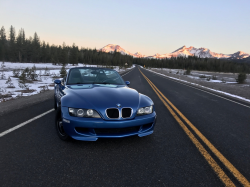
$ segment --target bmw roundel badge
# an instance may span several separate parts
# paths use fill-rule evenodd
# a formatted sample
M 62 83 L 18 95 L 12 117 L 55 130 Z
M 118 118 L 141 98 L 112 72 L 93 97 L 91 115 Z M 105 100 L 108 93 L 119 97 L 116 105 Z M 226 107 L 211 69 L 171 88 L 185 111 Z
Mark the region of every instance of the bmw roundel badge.
M 119 104 L 116 104 L 119 109 L 121 106 L 121 104 L 117 103 Z

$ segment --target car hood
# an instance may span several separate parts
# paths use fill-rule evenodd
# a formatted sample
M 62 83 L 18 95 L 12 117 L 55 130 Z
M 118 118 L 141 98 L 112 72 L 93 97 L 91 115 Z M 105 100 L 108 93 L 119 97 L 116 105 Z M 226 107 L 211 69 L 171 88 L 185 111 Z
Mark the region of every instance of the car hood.
M 137 91 L 126 86 L 104 85 L 83 85 L 78 87 L 77 85 L 75 86 L 68 86 L 68 89 L 65 90 L 65 94 L 64 98 L 66 97 L 68 101 L 66 105 L 64 101 L 64 105 L 69 107 L 80 108 L 89 108 L 94 109 L 98 111 L 104 116 L 105 116 L 105 110 L 108 108 L 118 108 L 116 104 L 121 104 L 121 108 L 125 107 L 129 107 L 133 109 L 133 111 L 137 111 L 139 104 L 139 94 Z

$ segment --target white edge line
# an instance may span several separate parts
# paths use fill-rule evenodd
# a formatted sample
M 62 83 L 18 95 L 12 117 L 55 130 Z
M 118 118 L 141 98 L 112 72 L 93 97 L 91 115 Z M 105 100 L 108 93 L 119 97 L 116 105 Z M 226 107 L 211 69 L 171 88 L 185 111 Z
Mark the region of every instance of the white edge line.
M 7 134 L 13 131 L 18 129 L 19 128 L 20 128 L 33 121 L 39 118 L 40 118 L 45 115 L 55 110 L 53 109 L 49 110 L 48 111 L 41 114 L 35 117 L 20 124 L 5 131 L 1 133 L 0 132 L 0 137 L 2 137 Z
M 183 81 L 183 80 L 171 77 L 168 76 L 160 73 L 155 72 L 151 70 L 147 70 L 149 71 L 156 74 L 156 75 L 161 76 L 165 78 L 173 79 L 171 80 L 173 81 L 189 87 L 205 92 L 210 94 L 224 99 L 238 104 L 244 106 L 248 108 L 250 108 L 250 106 L 245 105 L 232 100 L 226 98 L 204 90 L 197 88 L 193 86 L 188 85 L 181 82 L 185 82 L 187 83 L 194 84 L 187 81 Z M 216 90 L 206 87 L 202 86 L 202 87 L 215 91 L 219 93 L 223 93 L 221 94 L 225 93 L 226 95 L 230 93 L 224 92 L 223 92 Z M 237 97 L 234 97 L 240 99 L 244 101 L 245 100 L 249 100 L 244 98 L 241 99 L 241 97 L 234 95 Z M 230 95 L 233 97 L 233 96 L 231 93 Z M 199 84 L 195 84 L 193 85 L 197 85 Z
M 122 77 L 126 75 L 131 72 L 134 68 L 133 67 L 130 71 L 123 75 L 120 76 Z

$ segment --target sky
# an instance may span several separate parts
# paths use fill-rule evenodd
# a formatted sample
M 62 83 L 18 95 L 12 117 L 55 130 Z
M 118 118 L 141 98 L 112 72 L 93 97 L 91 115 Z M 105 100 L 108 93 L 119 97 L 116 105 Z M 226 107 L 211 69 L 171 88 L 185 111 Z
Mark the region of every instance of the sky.
M 149 55 L 170 53 L 183 46 L 193 46 L 197 48 L 204 47 L 218 53 L 231 54 L 239 51 L 243 51 L 250 54 L 250 0 L 209 0 L 211 1 L 193 0 L 189 1 L 185 0 L 122 0 L 38 0 L 0 0 L 0 27 L 4 26 L 7 33 L 12 24 L 15 28 L 17 33 L 21 28 L 25 29 L 26 37 L 33 36 L 36 31 L 41 40 L 49 44 L 62 45 L 64 41 L 68 46 L 74 43 L 80 47 L 98 49 L 103 47 L 108 44 L 116 44 L 133 53 L 138 51 L 145 55 Z

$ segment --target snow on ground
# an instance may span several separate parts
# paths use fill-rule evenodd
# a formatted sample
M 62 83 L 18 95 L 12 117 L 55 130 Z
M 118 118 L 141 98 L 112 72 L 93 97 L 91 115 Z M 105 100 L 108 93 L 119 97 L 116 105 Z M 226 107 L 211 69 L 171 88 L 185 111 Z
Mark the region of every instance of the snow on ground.
M 5 62 L 3 67 L 1 61 L 0 63 L 0 102 L 20 97 L 21 96 L 28 96 L 40 93 L 47 90 L 53 90 L 54 88 L 54 80 L 57 79 L 61 79 L 60 76 L 61 65 L 54 65 L 51 63 L 17 63 Z M 41 75 L 37 81 L 34 81 L 30 83 L 27 83 L 29 87 L 29 90 L 26 90 L 19 87 L 19 78 L 17 78 L 13 77 L 13 72 L 11 72 L 15 69 L 20 69 L 31 68 L 35 65 L 36 67 L 36 74 Z M 69 65 L 65 66 L 65 67 L 67 71 L 71 68 L 76 67 L 105 67 L 100 65 L 95 65 L 79 64 L 79 65 L 72 66 L 74 65 Z M 8 88 L 6 82 L 9 77 L 10 77 L 13 84 L 15 88 Z M 125 69 L 119 69 L 119 67 L 113 65 L 113 69 L 119 72 L 125 71 Z M 49 72 L 49 76 L 45 75 L 45 71 L 46 67 L 48 68 Z M 1 95 L 9 95 L 10 97 L 1 98 Z M 1 76 L 3 72 L 4 74 L 4 79 L 1 79 Z M 131 68 L 126 68 L 129 69 L 134 68 L 134 64 Z
M 212 79 L 213 75 L 212 74 L 214 73 L 209 72 L 191 71 L 191 74 L 186 76 L 193 79 L 194 79 L 212 82 L 221 83 L 237 84 L 235 78 L 234 78 L 229 77 L 233 75 L 233 73 L 217 73 L 217 75 L 215 75 L 215 80 Z M 178 69 L 172 69 L 162 68 L 161 70 L 165 71 L 169 73 L 175 74 L 179 75 L 177 74 L 183 75 L 185 71 L 186 70 Z M 161 68 L 150 68 L 153 70 L 158 70 Z M 228 76 L 224 77 L 222 77 L 222 74 L 228 74 Z M 204 76 L 202 79 L 201 76 Z
M 197 86 L 211 90 L 215 92 L 216 92 L 230 96 L 236 98 L 247 101 L 248 102 L 250 102 L 250 99 L 247 99 L 243 97 L 236 95 L 221 91 L 207 87 L 194 83 L 183 80 L 173 77 L 165 75 L 166 74 L 159 73 L 149 69 L 145 69 L 152 72 L 156 74 L 158 74 L 162 76 L 167 77 L 171 79 L 176 80 L 187 83 Z M 220 82 L 222 81 L 216 80 L 212 80 L 215 81 Z M 228 82 L 231 83 L 237 83 L 235 82 Z M 245 86 L 250 86 L 248 85 L 242 85 Z M 156 68 L 151 68 L 154 69 L 158 69 Z M 172 71 L 174 71 L 173 69 Z M 204 75 L 203 73 L 202 75 Z
M 45 69 L 47 67 L 49 69 L 61 69 L 62 65 L 54 65 L 51 63 L 19 63 L 5 62 L 4 65 L 4 70 L 23 69 L 27 68 L 25 67 L 31 68 L 35 65 L 37 69 Z M 82 64 L 74 65 L 68 64 L 68 65 L 64 67 L 67 69 L 75 67 L 103 67 L 100 65 L 94 65 Z M 0 68 L 1 70 L 2 63 L 1 61 L 0 64 Z M 119 69 L 118 67 L 114 66 L 114 68 Z

